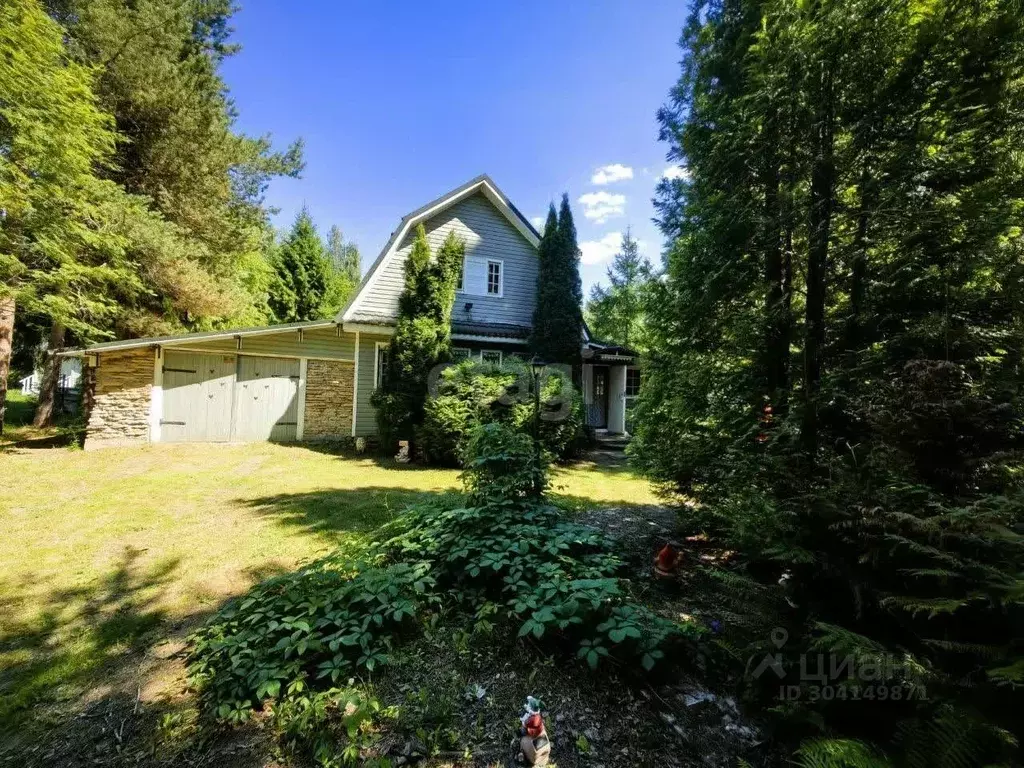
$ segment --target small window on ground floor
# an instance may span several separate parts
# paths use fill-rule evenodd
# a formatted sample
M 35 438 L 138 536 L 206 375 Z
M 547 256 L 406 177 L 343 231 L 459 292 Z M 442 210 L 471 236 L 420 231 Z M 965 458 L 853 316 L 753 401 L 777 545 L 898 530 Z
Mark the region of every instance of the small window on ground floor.
M 481 362 L 499 365 L 502 363 L 502 352 L 499 350 L 481 350 Z
M 637 368 L 629 368 L 626 372 L 626 384 L 625 395 L 628 397 L 634 397 L 638 395 L 641 383 L 641 371 Z
M 387 365 L 387 345 L 378 343 L 376 349 L 375 372 L 375 387 L 379 389 L 383 384 L 385 376 L 385 372 Z
M 470 348 L 454 347 L 452 350 L 452 358 L 454 362 L 460 362 L 463 360 L 468 359 L 471 355 Z

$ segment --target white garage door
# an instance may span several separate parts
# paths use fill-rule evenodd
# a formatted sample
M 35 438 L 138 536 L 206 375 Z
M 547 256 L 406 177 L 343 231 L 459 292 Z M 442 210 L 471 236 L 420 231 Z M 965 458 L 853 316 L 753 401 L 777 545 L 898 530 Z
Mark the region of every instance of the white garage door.
M 235 379 L 236 359 L 235 355 L 212 355 L 165 351 L 163 363 L 163 413 L 161 421 L 161 442 L 186 442 L 227 441 L 231 439 L 231 420 L 233 389 Z
M 297 432 L 298 398 L 300 367 L 298 359 L 239 356 L 234 400 L 233 441 L 259 441 L 263 440 L 286 441 L 295 440 Z

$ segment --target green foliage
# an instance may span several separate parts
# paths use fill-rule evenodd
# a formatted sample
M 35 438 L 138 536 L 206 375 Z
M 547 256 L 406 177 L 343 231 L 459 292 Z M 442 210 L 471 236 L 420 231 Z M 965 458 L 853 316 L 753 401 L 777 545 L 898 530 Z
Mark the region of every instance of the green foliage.
M 558 215 L 552 203 L 538 250 L 537 300 L 533 318 L 531 346 L 536 355 L 547 362 L 578 366 L 583 336 L 582 298 L 582 286 L 579 270 L 579 252 L 574 225 L 567 194 L 563 194 Z
M 223 60 L 238 49 L 228 41 L 233 6 L 225 0 L 199 3 L 170 0 L 56 0 L 46 6 L 64 27 L 71 56 L 95 71 L 95 90 L 100 107 L 113 117 L 117 131 L 114 161 L 103 169 L 103 177 L 145 202 L 145 206 L 175 227 L 139 249 L 132 241 L 126 244 L 128 255 L 139 264 L 139 276 L 148 290 L 125 301 L 115 329 L 118 336 L 149 335 L 187 328 L 204 329 L 229 325 L 254 325 L 271 319 L 266 300 L 272 276 L 268 259 L 272 246 L 272 229 L 262 196 L 272 177 L 298 175 L 302 168 L 301 141 L 282 152 L 273 152 L 269 137 L 248 137 L 235 130 L 236 110 L 218 70 Z M 154 246 L 160 246 L 160 258 L 152 258 Z
M 422 423 L 430 373 L 435 366 L 449 360 L 451 313 L 459 274 L 464 256 L 465 244 L 452 231 L 438 250 L 436 259 L 432 259 L 423 224 L 416 228 L 414 243 L 405 265 L 405 285 L 399 301 L 399 311 L 394 334 L 388 346 L 383 385 L 372 394 L 371 402 L 375 408 L 379 434 L 385 450 L 392 449 L 398 440 L 413 440 L 417 428 Z
M 347 302 L 358 286 L 361 278 L 361 257 L 357 246 L 353 243 L 344 240 L 341 230 L 335 224 L 329 231 L 326 245 L 327 255 L 330 262 L 332 275 L 325 304 L 330 315 L 336 314 Z
M 532 436 L 535 430 L 532 373 L 527 365 L 516 357 L 506 357 L 500 366 L 468 360 L 445 369 L 439 380 L 437 394 L 427 400 L 418 437 L 421 455 L 432 463 L 460 467 L 471 435 L 479 424 L 499 422 Z M 552 458 L 565 459 L 576 455 L 585 438 L 582 428 L 583 413 L 582 398 L 567 376 L 554 369 L 546 369 L 541 384 L 541 408 L 540 437 L 543 448 Z
M 50 317 L 83 334 L 94 333 L 117 309 L 112 287 L 122 283 L 126 296 L 139 288 L 129 265 L 122 257 L 120 237 L 108 230 L 110 204 L 117 196 L 117 189 L 94 176 L 94 168 L 111 162 L 115 136 L 111 119 L 99 107 L 91 90 L 93 72 L 68 59 L 59 26 L 47 17 L 36 2 L 19 0 L 0 9 L 0 112 L 0 206 L 4 220 L 0 232 L 0 298 L 12 298 L 29 311 Z
M 589 328 L 596 338 L 628 347 L 641 352 L 647 349 L 646 334 L 646 313 L 653 277 L 651 263 L 645 258 L 640 256 L 636 240 L 627 229 L 623 237 L 619 252 L 615 255 L 607 273 L 609 284 L 608 289 L 596 284 L 593 288 L 585 309 Z
M 341 306 L 349 290 L 346 279 L 336 270 L 307 210 L 303 209 L 297 217 L 290 232 L 278 249 L 274 259 L 275 277 L 269 297 L 269 304 L 277 320 L 281 322 L 308 321 L 333 317 Z
M 816 739 L 816 740 L 804 742 L 796 752 L 798 764 L 802 768 L 886 768 L 891 764 L 874 753 L 870 746 L 862 742 L 848 739 Z
M 507 637 L 529 638 L 555 650 L 569 644 L 575 657 L 593 669 L 613 657 L 641 674 L 662 663 L 679 644 L 698 642 L 701 631 L 667 621 L 629 598 L 630 583 L 618 576 L 621 563 L 600 531 L 569 521 L 534 495 L 535 488 L 547 485 L 543 466 L 537 467 L 530 438 L 498 424 L 480 426 L 471 438 L 465 478 L 468 506 L 419 505 L 408 510 L 386 528 L 386 537 L 354 563 L 341 551 L 288 575 L 268 580 L 220 611 L 189 640 L 189 672 L 207 714 L 227 722 L 245 721 L 255 708 L 272 706 L 279 737 L 289 750 L 310 753 L 324 766 L 335 760 L 355 760 L 372 738 L 364 726 L 379 708 L 354 683 L 387 662 L 399 642 L 454 611 L 481 633 L 503 628 Z M 445 711 L 433 711 L 422 700 L 418 717 L 409 714 L 433 744 L 445 743 Z
M 1021 264 L 1024 163 L 1018 150 L 1024 118 L 1024 21 L 1008 4 L 894 3 L 870 0 L 799 4 L 771 1 L 700 3 L 683 35 L 683 72 L 659 118 L 670 156 L 689 173 L 661 183 L 656 204 L 668 244 L 665 279 L 652 286 L 651 341 L 630 452 L 651 477 L 694 498 L 687 523 L 738 553 L 740 577 L 769 591 L 785 570 L 786 615 L 759 616 L 765 638 L 772 626 L 791 626 L 786 652 L 794 685 L 801 652 L 899 662 L 888 680 L 927 691 L 927 700 L 802 701 L 787 708 L 794 739 L 834 735 L 829 748 L 800 753 L 806 764 L 856 764 L 879 746 L 899 764 L 939 764 L 935 743 L 964 765 L 1011 762 L 1022 727 L 1009 713 L 1020 708 L 1024 491 L 1020 486 L 1024 413 L 1019 369 L 1024 340 L 1017 310 L 1024 292 Z M 900 736 L 911 723 L 922 733 L 944 732 L 912 741 Z M 973 746 L 953 748 L 961 736 Z

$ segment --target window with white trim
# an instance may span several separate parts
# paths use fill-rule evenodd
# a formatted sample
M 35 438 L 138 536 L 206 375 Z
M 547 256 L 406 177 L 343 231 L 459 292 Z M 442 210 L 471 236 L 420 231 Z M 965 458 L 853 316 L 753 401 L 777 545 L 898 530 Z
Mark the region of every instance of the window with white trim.
M 458 292 L 464 292 L 465 266 L 465 258 L 464 256 L 462 262 L 460 263 L 458 276 L 457 283 L 456 287 Z
M 383 386 L 387 364 L 387 345 L 378 342 L 376 348 L 375 371 L 375 386 L 378 390 Z
M 487 289 L 487 295 L 502 296 L 502 263 L 499 261 L 487 261 Z
M 490 364 L 501 365 L 502 361 L 502 352 L 499 350 L 482 350 L 480 354 L 481 356 L 481 362 Z
M 455 347 L 452 350 L 452 358 L 454 362 L 460 362 L 463 360 L 467 359 L 471 356 L 471 352 L 469 348 Z
M 639 368 L 628 368 L 626 371 L 625 397 L 634 397 L 638 396 L 641 383 L 641 372 Z

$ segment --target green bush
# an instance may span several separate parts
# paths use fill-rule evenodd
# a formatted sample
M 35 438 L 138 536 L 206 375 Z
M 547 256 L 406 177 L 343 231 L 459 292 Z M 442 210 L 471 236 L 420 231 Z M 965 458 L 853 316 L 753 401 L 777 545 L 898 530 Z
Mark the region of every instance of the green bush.
M 472 431 L 480 424 L 500 423 L 532 436 L 535 428 L 532 389 L 532 374 L 527 364 L 516 358 L 508 358 L 500 366 L 468 360 L 449 367 L 442 373 L 437 394 L 427 401 L 418 440 L 420 455 L 430 463 L 449 466 L 462 466 Z M 582 397 L 566 376 L 556 369 L 547 370 L 541 384 L 541 406 L 540 437 L 543 448 L 553 459 L 564 460 L 578 454 L 584 443 Z
M 530 437 L 500 424 L 480 425 L 469 439 L 465 480 L 468 506 L 456 508 L 425 504 L 409 509 L 385 530 L 383 538 L 357 563 L 338 552 L 291 574 L 271 579 L 221 610 L 189 640 L 189 673 L 206 713 L 224 722 L 245 721 L 254 709 L 271 705 L 281 743 L 290 750 L 304 751 L 324 766 L 363 759 L 372 752 L 372 730 L 364 726 L 380 706 L 351 686 L 389 661 L 392 649 L 441 615 L 440 606 L 484 630 L 505 625 L 508 633 L 550 643 L 552 650 L 571 648 L 571 655 L 594 669 L 605 657 L 615 657 L 639 672 L 652 669 L 678 643 L 697 640 L 702 630 L 690 624 L 669 621 L 630 600 L 630 582 L 618 577 L 622 564 L 601 532 L 567 520 L 533 491 L 546 485 L 546 465 L 537 463 Z

